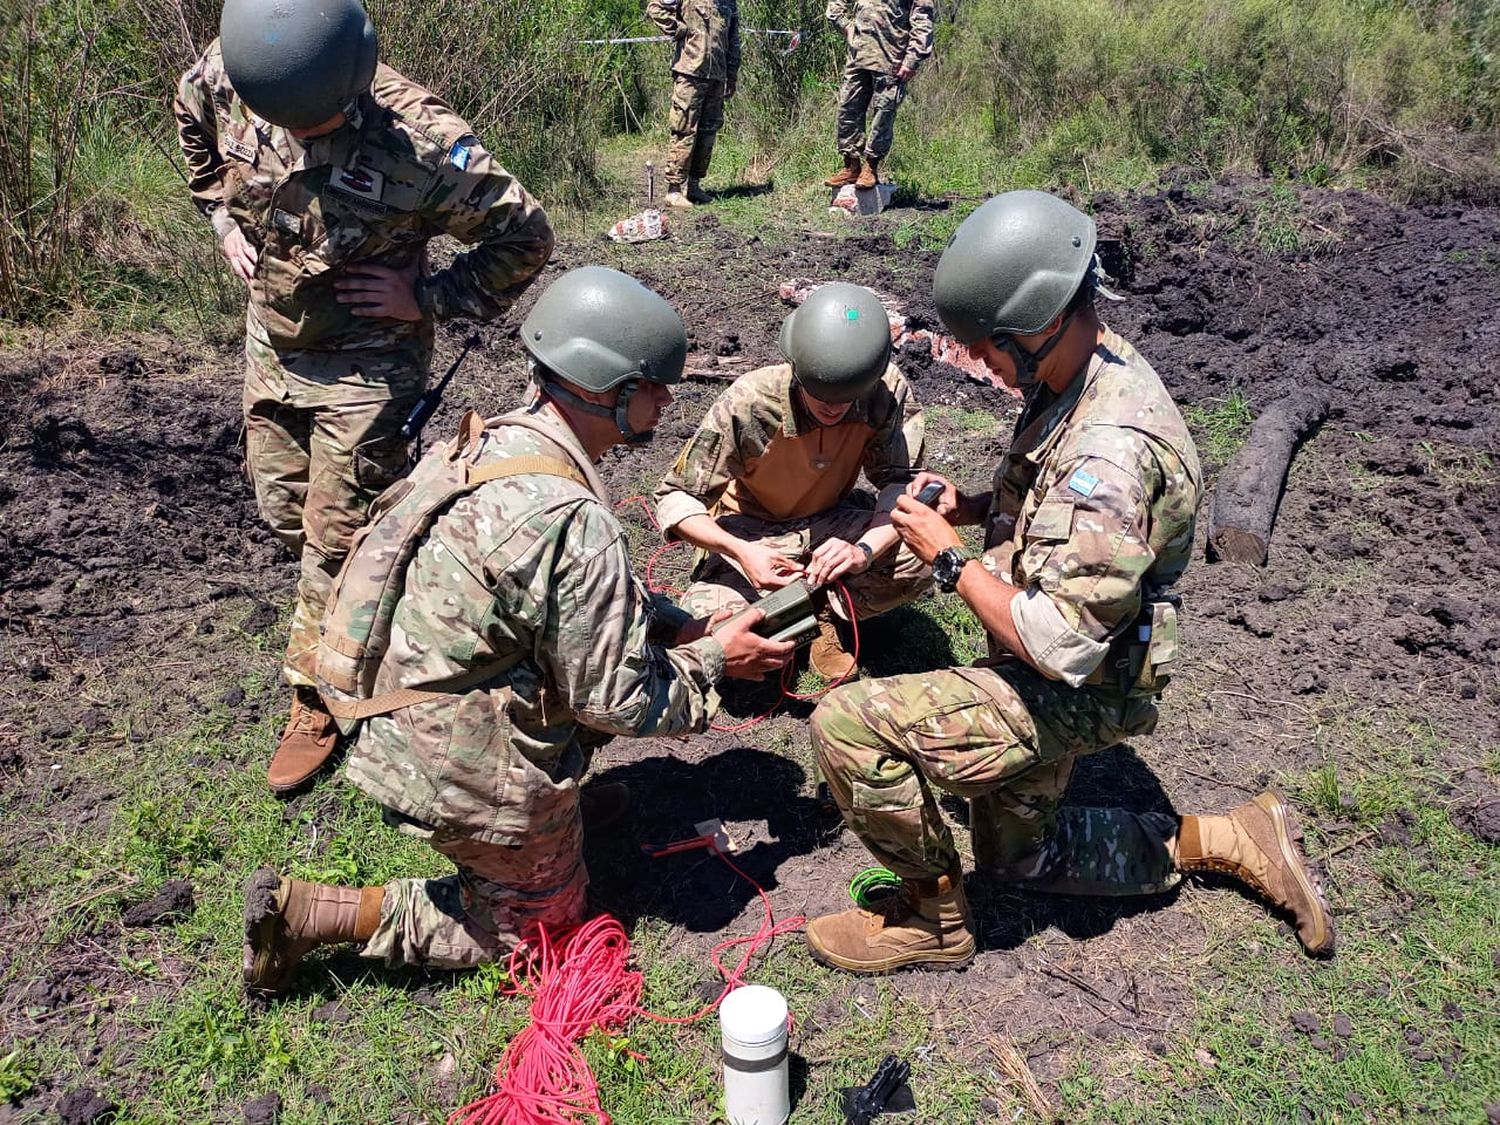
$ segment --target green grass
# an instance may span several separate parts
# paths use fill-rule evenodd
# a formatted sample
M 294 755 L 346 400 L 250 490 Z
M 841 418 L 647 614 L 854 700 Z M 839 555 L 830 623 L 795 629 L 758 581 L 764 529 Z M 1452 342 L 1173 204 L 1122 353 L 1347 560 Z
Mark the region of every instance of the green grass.
M 1229 461 L 1248 437 L 1253 418 L 1248 398 L 1238 389 L 1234 389 L 1226 396 L 1210 403 L 1185 406 L 1181 412 L 1192 430 L 1200 455 L 1205 462 L 1221 467 Z

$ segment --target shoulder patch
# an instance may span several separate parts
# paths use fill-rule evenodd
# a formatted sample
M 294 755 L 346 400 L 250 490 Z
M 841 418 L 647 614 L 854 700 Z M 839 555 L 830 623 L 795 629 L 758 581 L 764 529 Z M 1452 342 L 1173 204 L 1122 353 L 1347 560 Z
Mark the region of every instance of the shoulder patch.
M 1067 487 L 1076 494 L 1086 498 L 1092 495 L 1099 482 L 1099 478 L 1079 467 L 1069 479 Z
M 448 160 L 450 164 L 461 171 L 467 171 L 476 151 L 481 147 L 477 137 L 471 134 L 466 134 L 454 143 L 448 153 Z

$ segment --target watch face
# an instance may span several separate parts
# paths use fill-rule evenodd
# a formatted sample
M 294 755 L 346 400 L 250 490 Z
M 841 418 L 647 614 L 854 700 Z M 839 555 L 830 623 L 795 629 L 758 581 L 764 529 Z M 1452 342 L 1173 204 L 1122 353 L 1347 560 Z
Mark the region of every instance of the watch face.
M 946 591 L 952 591 L 955 587 L 964 565 L 967 560 L 957 548 L 949 547 L 938 553 L 933 562 L 933 574 L 935 582 Z

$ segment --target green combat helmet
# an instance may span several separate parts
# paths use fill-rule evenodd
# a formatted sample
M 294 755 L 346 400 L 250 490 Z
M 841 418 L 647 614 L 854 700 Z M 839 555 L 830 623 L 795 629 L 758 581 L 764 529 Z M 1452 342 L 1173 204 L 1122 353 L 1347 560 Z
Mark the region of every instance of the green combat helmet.
M 961 344 L 972 345 L 987 337 L 1013 353 L 1021 386 L 1034 382 L 1036 366 L 1062 334 L 1061 329 L 1035 353 L 1028 353 L 1011 339 L 1012 334 L 1038 334 L 1066 309 L 1092 270 L 1097 234 L 1093 220 L 1064 201 L 1040 191 L 1018 190 L 998 195 L 977 208 L 956 230 L 939 261 L 934 280 L 934 302 L 943 324 Z
M 590 265 L 564 273 L 541 295 L 521 326 L 521 341 L 535 362 L 534 374 L 548 393 L 587 413 L 613 418 L 627 443 L 649 441 L 653 432 L 636 433 L 627 422 L 629 400 L 642 380 L 671 385 L 681 382 L 687 353 L 686 331 L 681 317 L 666 300 L 630 276 L 609 268 Z M 588 402 L 550 378 L 555 375 L 589 391 L 601 392 L 620 386 L 620 396 L 612 408 Z
M 802 305 L 785 318 L 779 337 L 779 348 L 792 366 L 794 379 L 809 394 L 826 403 L 850 403 L 864 396 L 880 380 L 890 362 L 892 343 L 889 320 L 882 304 L 873 292 L 861 286 L 837 282 L 822 285 L 810 294 Z
M 237 94 L 260 118 L 285 128 L 306 129 L 321 125 L 345 110 L 370 86 L 377 66 L 377 43 L 374 29 L 359 0 L 226 0 L 221 14 L 220 45 L 225 72 Z

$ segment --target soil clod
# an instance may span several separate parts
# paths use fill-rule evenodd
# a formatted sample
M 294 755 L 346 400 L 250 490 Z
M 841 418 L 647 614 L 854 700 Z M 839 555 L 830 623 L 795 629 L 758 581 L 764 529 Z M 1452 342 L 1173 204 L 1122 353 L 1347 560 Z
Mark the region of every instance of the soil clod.
M 91 1088 L 84 1087 L 69 1092 L 60 1099 L 57 1105 L 60 1125 L 105 1125 L 114 1120 L 118 1112 L 118 1106 L 104 1098 Z
M 190 881 L 183 879 L 173 879 L 165 882 L 154 896 L 131 907 L 122 915 L 122 924 L 128 927 L 150 927 L 166 921 L 177 921 L 190 915 L 194 906 L 194 888 Z
M 278 1092 L 273 1091 L 245 1103 L 243 1110 L 243 1119 L 246 1125 L 276 1125 L 281 1116 L 282 1099 Z

